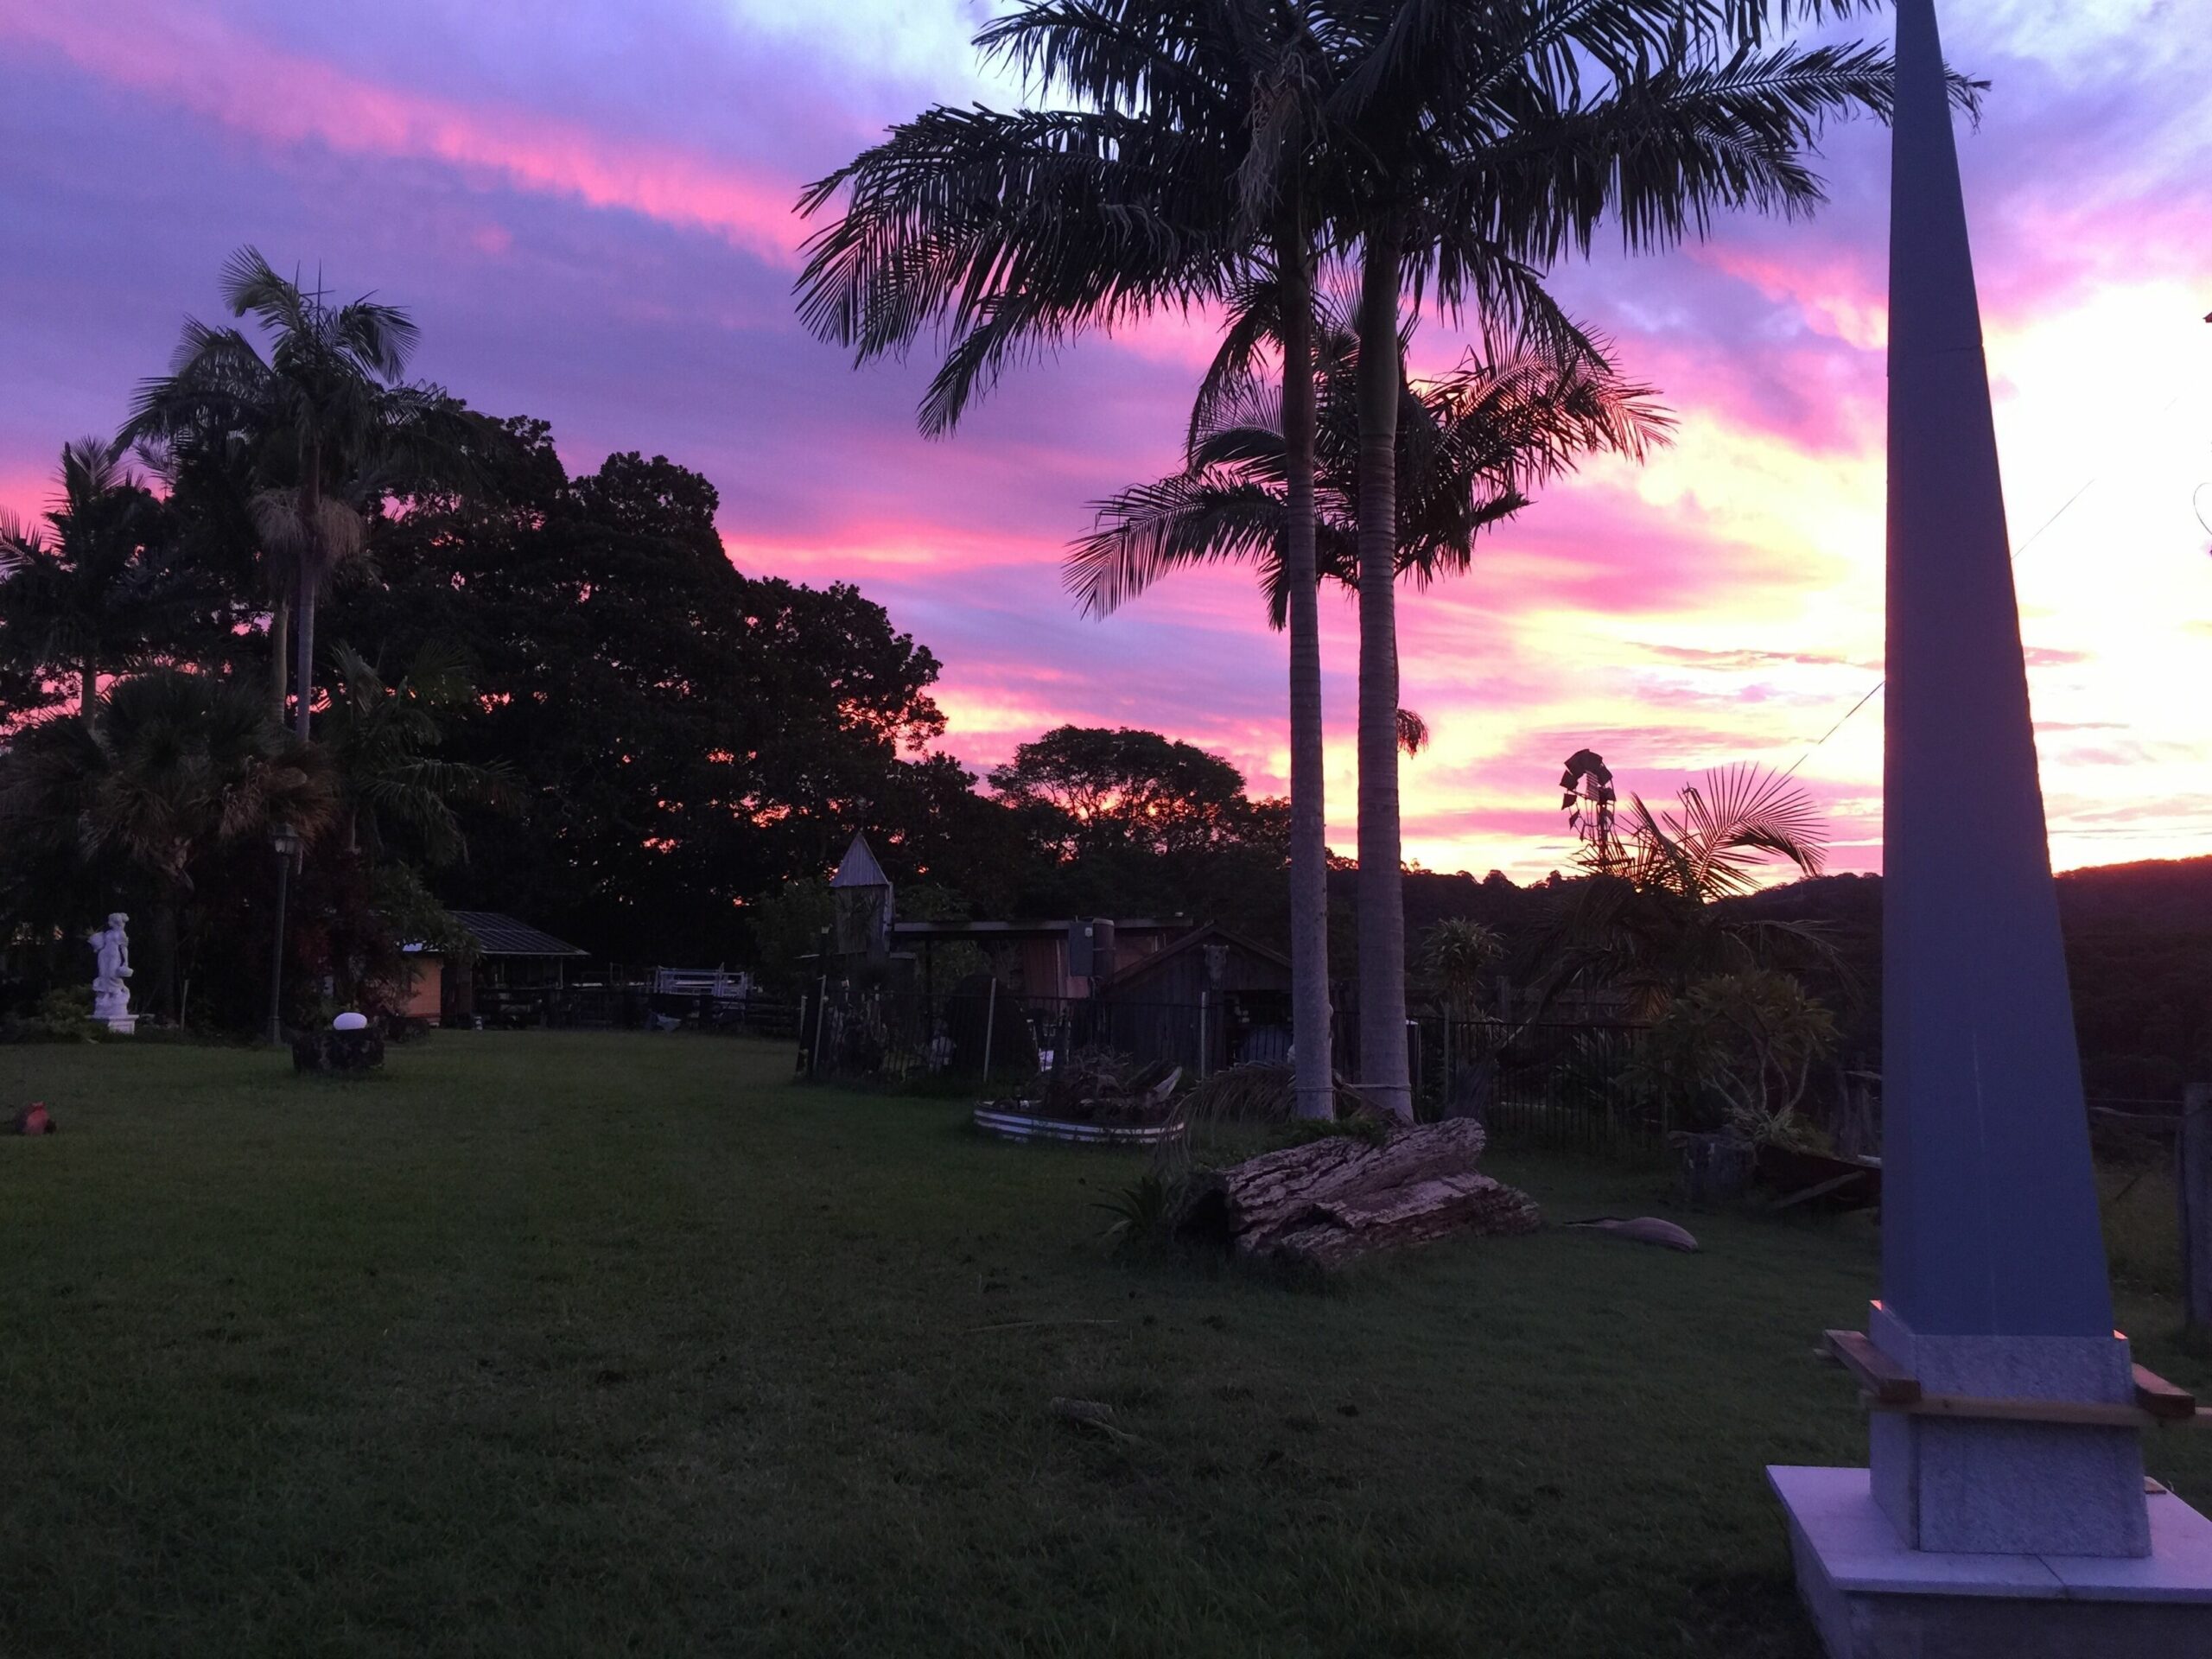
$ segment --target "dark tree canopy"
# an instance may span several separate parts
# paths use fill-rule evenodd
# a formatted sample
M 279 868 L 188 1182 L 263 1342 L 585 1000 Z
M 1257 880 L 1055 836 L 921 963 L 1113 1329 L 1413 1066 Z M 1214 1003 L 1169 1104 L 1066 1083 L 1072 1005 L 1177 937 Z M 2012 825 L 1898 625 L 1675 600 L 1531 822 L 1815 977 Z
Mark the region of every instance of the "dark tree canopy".
M 1013 760 L 991 771 L 988 782 L 1002 800 L 1030 817 L 1041 843 L 1070 858 L 1119 851 L 1172 855 L 1237 843 L 1251 838 L 1256 820 L 1269 810 L 1245 799 L 1243 776 L 1233 765 L 1191 744 L 1135 728 L 1086 728 L 1065 725 L 1017 748 Z
M 1027 852 L 1014 897 L 1018 912 L 1031 916 L 1184 914 L 1222 923 L 1278 947 L 1287 943 L 1288 810 L 1283 800 L 1249 798 L 1242 773 L 1230 763 L 1192 745 L 1144 730 L 1064 726 L 1017 748 L 1014 759 L 988 774 L 1001 813 L 1019 824 Z
M 662 458 L 619 454 L 590 476 L 567 478 L 543 423 L 512 421 L 486 488 L 423 505 L 385 526 L 375 544 L 375 575 L 334 595 L 328 632 L 372 661 L 402 664 L 430 642 L 446 642 L 469 664 L 477 698 L 449 720 L 446 753 L 457 761 L 511 764 L 523 804 L 518 817 L 463 809 L 475 855 L 440 878 L 450 903 L 515 911 L 597 951 L 632 962 L 741 960 L 747 952 L 743 905 L 785 880 L 824 870 L 855 824 L 944 788 L 947 762 L 918 757 L 944 721 L 927 694 L 938 663 L 849 585 L 817 589 L 741 574 L 727 560 L 713 524 L 717 496 L 707 480 Z

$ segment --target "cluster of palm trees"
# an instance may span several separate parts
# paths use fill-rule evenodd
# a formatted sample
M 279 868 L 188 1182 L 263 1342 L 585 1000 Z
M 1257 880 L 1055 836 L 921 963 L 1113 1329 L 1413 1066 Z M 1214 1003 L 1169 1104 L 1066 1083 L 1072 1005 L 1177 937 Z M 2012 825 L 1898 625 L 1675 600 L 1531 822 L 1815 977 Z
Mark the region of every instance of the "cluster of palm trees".
M 457 693 L 453 664 L 427 660 L 390 685 L 373 665 L 341 647 L 318 684 L 315 623 L 331 571 L 364 550 L 372 521 L 395 496 L 415 495 L 464 473 L 475 418 L 439 390 L 402 378 L 416 331 L 406 312 L 369 297 L 340 304 L 281 274 L 250 246 L 232 256 L 221 275 L 225 304 L 258 333 L 188 321 L 168 373 L 143 383 L 121 433 L 64 447 L 56 500 L 39 526 L 0 519 L 0 636 L 8 669 L 29 684 L 76 682 L 74 713 L 22 723 L 0 755 L 0 829 L 10 840 L 10 883 L 58 890 L 70 871 L 146 889 L 156 909 L 159 995 L 176 1013 L 179 917 L 194 894 L 195 871 L 246 846 L 343 829 L 352 849 L 403 820 L 427 858 L 450 853 L 458 834 L 450 801 L 501 790 L 501 776 L 433 760 L 437 710 Z M 240 671 L 265 649 L 270 669 L 265 692 Z M 158 494 L 128 465 L 132 454 L 166 489 Z
M 455 469 L 467 451 L 470 417 L 439 388 L 402 378 L 419 332 L 407 312 L 368 295 L 340 305 L 277 271 L 251 245 L 233 254 L 222 270 L 222 296 L 233 318 L 254 318 L 266 340 L 266 351 L 243 330 L 188 321 L 168 374 L 142 384 L 118 443 L 138 445 L 167 472 L 198 467 L 243 504 L 256 534 L 270 595 L 273 699 L 281 716 L 289 694 L 296 734 L 308 738 L 315 703 L 315 622 L 324 586 L 334 568 L 364 550 L 370 518 L 391 495 L 413 493 Z
M 1867 45 L 1793 42 L 1791 30 L 1874 7 L 1878 0 L 1024 0 L 977 37 L 982 52 L 1022 72 L 1035 108 L 931 108 L 805 192 L 804 213 L 838 209 L 808 245 L 798 306 L 810 327 L 868 360 L 938 340 L 944 354 L 919 410 L 925 431 L 945 433 L 1009 365 L 1166 309 L 1219 315 L 1223 342 L 1198 398 L 1179 472 L 1111 499 L 1069 557 L 1068 580 L 1090 609 L 1105 612 L 1179 565 L 1230 557 L 1261 564 L 1273 620 L 1288 631 L 1295 1088 L 1301 1115 L 1333 1110 L 1317 583 L 1325 573 L 1356 590 L 1358 607 L 1358 1085 L 1381 1108 L 1410 1116 L 1398 782 L 1401 717 L 1395 612 L 1397 584 L 1465 571 L 1474 537 L 1592 448 L 1639 454 L 1667 430 L 1651 392 L 1620 376 L 1602 339 L 1560 310 L 1542 275 L 1611 228 L 1632 251 L 1667 247 L 1733 209 L 1796 214 L 1822 198 L 1808 160 L 1826 122 L 1890 109 L 1889 58 Z M 1426 308 L 1473 327 L 1481 343 L 1456 373 L 1416 384 L 1405 361 L 1411 321 Z

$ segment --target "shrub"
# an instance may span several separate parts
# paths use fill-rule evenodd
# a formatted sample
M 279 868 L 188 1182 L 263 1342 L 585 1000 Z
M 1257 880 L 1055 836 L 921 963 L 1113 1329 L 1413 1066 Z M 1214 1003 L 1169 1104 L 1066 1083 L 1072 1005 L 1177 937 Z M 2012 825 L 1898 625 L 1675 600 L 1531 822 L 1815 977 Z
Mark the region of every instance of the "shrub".
M 1633 1072 L 1638 1081 L 1654 1087 L 1691 1085 L 1720 1101 L 1727 1128 L 1745 1141 L 1824 1150 L 1821 1131 L 1801 1113 L 1814 1064 L 1834 1051 L 1836 1032 L 1832 1016 L 1793 976 L 1770 970 L 1756 969 L 1702 979 L 1675 999 L 1652 1029 Z
M 92 1017 L 92 997 L 88 987 L 68 987 L 50 990 L 40 998 L 30 1017 L 0 1023 L 0 1041 L 27 1043 L 67 1043 L 94 1041 L 105 1030 Z

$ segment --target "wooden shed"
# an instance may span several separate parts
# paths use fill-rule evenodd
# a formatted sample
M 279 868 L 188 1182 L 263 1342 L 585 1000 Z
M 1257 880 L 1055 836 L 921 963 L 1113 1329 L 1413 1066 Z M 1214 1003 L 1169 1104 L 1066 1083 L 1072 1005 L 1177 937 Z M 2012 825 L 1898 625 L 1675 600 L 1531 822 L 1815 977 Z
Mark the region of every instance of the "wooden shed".
M 1166 1057 L 1203 1074 L 1237 1063 L 1281 1063 L 1289 1054 L 1291 964 L 1287 956 L 1216 925 L 1207 924 L 1117 971 L 1097 988 L 1103 1008 L 1103 1037 L 1112 1046 L 1143 1060 Z
M 405 1014 L 412 1017 L 465 1025 L 479 1019 L 490 1025 L 541 1024 L 547 995 L 566 987 L 570 965 L 587 957 L 586 951 L 516 918 L 499 912 L 460 910 L 449 912 L 474 943 L 474 969 L 464 970 L 448 963 L 435 948 L 418 944 L 404 947 L 413 960 L 414 975 Z

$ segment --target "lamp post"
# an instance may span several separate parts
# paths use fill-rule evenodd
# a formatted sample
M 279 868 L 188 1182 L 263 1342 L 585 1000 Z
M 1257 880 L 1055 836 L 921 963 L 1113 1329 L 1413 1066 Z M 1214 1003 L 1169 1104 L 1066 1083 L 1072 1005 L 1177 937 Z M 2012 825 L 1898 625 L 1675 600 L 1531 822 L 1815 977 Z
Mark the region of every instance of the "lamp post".
M 282 1046 L 281 1001 L 285 938 L 285 920 L 289 874 L 302 842 L 290 824 L 281 823 L 272 826 L 270 833 L 270 845 L 277 861 L 277 881 L 270 994 L 268 1040 L 274 1046 Z

